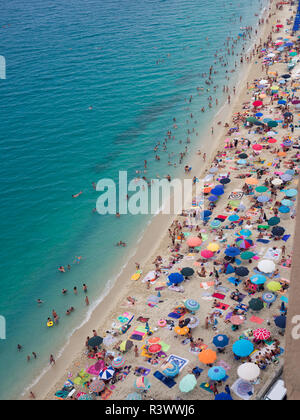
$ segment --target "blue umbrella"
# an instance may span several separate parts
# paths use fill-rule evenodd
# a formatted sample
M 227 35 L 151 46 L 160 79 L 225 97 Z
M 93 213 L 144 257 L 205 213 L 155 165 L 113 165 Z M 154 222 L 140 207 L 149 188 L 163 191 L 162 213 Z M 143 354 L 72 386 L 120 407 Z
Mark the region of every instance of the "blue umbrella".
M 285 173 L 291 175 L 295 175 L 295 170 L 291 169 L 288 169 L 288 171 L 287 169 Z
M 286 101 L 284 100 L 278 100 L 278 104 L 286 104 Z
M 293 178 L 293 176 L 285 173 L 286 174 L 281 175 L 280 177 L 284 182 L 288 182 L 292 180 Z
M 223 348 L 227 346 L 229 342 L 229 338 L 225 335 L 224 334 L 220 334 L 216 336 L 215 336 L 213 340 L 213 344 L 218 348 Z
M 273 226 L 279 224 L 280 222 L 280 218 L 276 217 L 273 217 L 268 220 L 268 224 L 269 226 Z
M 285 147 L 289 147 L 292 146 L 293 142 L 290 140 L 285 140 L 284 139 L 283 144 Z
M 248 229 L 242 229 L 240 232 L 240 236 L 244 236 L 248 237 L 252 235 L 252 232 Z
M 233 400 L 230 394 L 222 392 L 223 393 L 220 393 L 215 396 L 215 400 Z
M 222 178 L 219 182 L 224 185 L 225 185 L 231 182 L 230 178 Z
M 168 377 L 173 378 L 177 376 L 179 374 L 180 370 L 178 363 L 172 362 L 172 369 L 171 367 L 164 370 L 163 371 L 164 374 Z
M 229 216 L 228 220 L 234 222 L 239 220 L 241 218 L 237 215 L 235 214 L 230 216 Z
M 184 280 L 184 276 L 182 274 L 178 273 L 173 273 L 168 276 L 168 278 L 169 282 L 173 284 L 179 284 L 183 282 Z
M 216 196 L 220 196 L 224 194 L 224 189 L 222 188 L 216 188 L 215 186 L 215 188 L 211 190 L 211 194 L 215 195 Z
M 270 199 L 270 197 L 266 195 L 260 195 L 259 197 L 258 195 L 257 201 L 261 203 L 264 203 L 269 201 Z
M 220 226 L 221 224 L 222 223 L 218 220 L 213 220 L 210 224 L 210 225 L 212 228 L 216 228 Z
M 210 368 L 208 372 L 208 377 L 212 380 L 216 381 L 220 381 L 224 379 L 227 376 L 226 371 L 223 367 L 217 366 Z
M 225 254 L 230 257 L 235 257 L 240 254 L 240 250 L 237 248 L 233 247 L 229 247 L 225 250 Z
M 248 275 L 249 274 L 249 270 L 245 267 L 237 267 L 235 270 L 236 275 L 240 277 L 244 277 Z
M 251 282 L 256 285 L 260 285 L 265 283 L 267 279 L 266 277 L 260 274 L 255 274 L 257 275 L 253 275 L 250 279 Z
M 250 355 L 253 352 L 254 348 L 254 347 L 251 341 L 245 339 L 241 339 L 241 340 L 236 341 L 233 345 L 232 349 L 234 354 L 239 357 L 246 357 Z
M 280 213 L 284 213 L 285 214 L 290 212 L 290 208 L 286 206 L 280 206 L 278 210 Z
M 269 304 L 274 302 L 276 299 L 276 295 L 270 292 L 267 292 L 262 295 L 262 297 L 263 301 Z
M 283 190 L 283 191 L 287 197 L 293 197 L 297 195 L 297 190 L 295 189 L 290 189 L 286 190 Z
M 246 165 L 247 163 L 248 162 L 244 159 L 239 159 L 237 162 L 237 164 L 242 165 Z
M 280 237 L 284 235 L 285 231 L 285 229 L 283 227 L 279 226 L 274 226 L 272 229 L 272 234 L 276 237 Z
M 286 199 L 285 199 L 281 201 L 281 204 L 284 206 L 288 207 L 292 207 L 294 204 L 294 202 L 290 200 Z
M 210 217 L 212 213 L 210 210 L 204 210 L 201 214 L 201 216 L 200 214 L 201 219 L 206 219 Z
M 275 324 L 278 328 L 285 329 L 286 327 L 286 316 L 281 315 L 275 318 Z
M 200 304 L 196 301 L 192 299 L 187 299 L 189 300 L 186 300 L 184 304 L 187 309 L 192 312 L 194 312 L 200 309 Z
M 257 116 L 255 117 L 259 117 L 263 116 L 263 113 L 259 112 L 255 114 Z
M 208 201 L 213 202 L 217 201 L 219 197 L 213 195 L 209 197 L 208 196 Z

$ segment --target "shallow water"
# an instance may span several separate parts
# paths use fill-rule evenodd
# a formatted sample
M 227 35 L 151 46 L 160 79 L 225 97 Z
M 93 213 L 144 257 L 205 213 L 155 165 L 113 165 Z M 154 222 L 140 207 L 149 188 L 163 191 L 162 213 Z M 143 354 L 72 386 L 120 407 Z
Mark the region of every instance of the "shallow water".
M 161 152 L 161 163 L 154 160 L 153 148 L 157 141 L 163 141 L 167 130 L 172 129 L 174 116 L 177 120 L 176 140 L 169 145 L 169 153 L 183 151 L 184 146 L 178 144 L 179 139 L 186 140 L 186 116 L 193 113 L 199 136 L 193 135 L 191 149 L 196 148 L 216 108 L 202 115 L 200 108 L 207 107 L 209 92 L 197 97 L 196 86 L 205 86 L 201 75 L 213 64 L 215 51 L 222 49 L 227 36 L 237 37 L 241 26 L 255 25 L 262 1 L 258 0 L 244 1 L 173 0 L 167 1 L 150 0 L 138 2 L 124 0 L 52 2 L 11 0 L 2 6 L 0 52 L 7 60 L 7 79 L 0 81 L 0 143 L 1 157 L 0 176 L 2 187 L 0 211 L 1 244 L 0 251 L 0 312 L 7 320 L 7 340 L 0 340 L 0 397 L 4 399 L 19 395 L 48 362 L 49 353 L 56 354 L 75 327 L 87 317 L 82 284 L 87 282 L 91 304 L 95 303 L 105 288 L 117 275 L 133 250 L 150 216 L 123 216 L 118 220 L 113 216 L 100 217 L 92 212 L 98 196 L 91 184 L 106 176 L 117 180 L 119 170 L 125 170 L 134 178 L 136 170 L 142 170 L 145 158 L 149 164 L 148 178 L 178 173 L 178 169 L 166 167 L 169 154 Z M 214 68 L 220 71 L 213 79 L 220 88 L 216 93 L 222 105 L 225 70 L 218 64 Z M 47 330 L 46 321 L 53 308 L 62 316 L 59 326 Z M 64 274 L 58 273 L 57 266 L 72 264 L 71 272 Z M 33 351 L 38 352 L 38 360 L 27 363 L 25 357 Z M 127 241 L 128 247 L 122 250 L 113 245 L 121 239 Z M 68 319 L 63 315 L 70 305 L 77 310 Z M 82 190 L 84 195 L 75 200 L 71 195 Z M 25 347 L 22 353 L 15 351 L 18 342 Z M 70 290 L 68 296 L 61 296 L 62 287 Z M 79 265 L 73 262 L 78 254 L 83 258 Z M 35 302 L 38 297 L 45 301 L 39 308 Z M 74 285 L 80 290 L 76 297 L 72 292 Z M 184 100 L 194 95 L 191 105 Z M 240 40 L 236 51 L 243 46 Z

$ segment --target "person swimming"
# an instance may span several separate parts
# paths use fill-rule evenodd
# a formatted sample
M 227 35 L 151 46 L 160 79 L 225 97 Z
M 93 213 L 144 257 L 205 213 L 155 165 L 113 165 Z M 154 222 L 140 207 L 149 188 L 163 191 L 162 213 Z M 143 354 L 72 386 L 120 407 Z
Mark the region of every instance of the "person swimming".
M 81 190 L 79 193 L 75 194 L 72 195 L 72 198 L 76 198 L 83 194 L 83 193 Z

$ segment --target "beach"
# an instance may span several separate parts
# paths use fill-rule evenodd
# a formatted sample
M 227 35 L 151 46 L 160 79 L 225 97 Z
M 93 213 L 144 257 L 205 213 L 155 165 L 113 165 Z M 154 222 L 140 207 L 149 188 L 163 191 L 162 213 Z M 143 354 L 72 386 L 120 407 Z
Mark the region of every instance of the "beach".
M 62 387 L 68 378 L 72 380 L 81 369 L 85 369 L 89 363 L 85 355 L 83 346 L 87 336 L 91 336 L 92 330 L 96 330 L 99 336 L 104 337 L 111 336 L 105 331 L 111 331 L 113 327 L 120 326 L 119 317 L 125 314 L 136 316 L 128 333 L 116 338 L 112 337 L 112 345 L 106 348 L 116 356 L 119 352 L 112 348 L 116 342 L 129 336 L 134 327 L 141 326 L 137 317 L 149 318 L 149 324 L 154 336 L 159 336 L 165 345 L 166 355 L 177 355 L 189 361 L 181 377 L 199 364 L 196 352 L 192 352 L 189 344 L 181 344 L 182 339 L 169 329 L 159 327 L 158 322 L 188 299 L 194 299 L 200 302 L 200 311 L 195 315 L 201 320 L 192 336 L 201 338 L 206 346 L 212 348 L 212 339 L 216 333 L 227 334 L 231 339 L 231 345 L 234 340 L 230 324 L 224 323 L 225 313 L 218 321 L 217 329 L 205 329 L 205 319 L 207 314 L 212 312 L 213 294 L 214 285 L 203 285 L 211 280 L 207 277 L 194 277 L 184 282 L 182 293 L 166 288 L 166 275 L 161 274 L 159 279 L 147 289 L 147 283 L 142 283 L 141 279 L 154 269 L 153 262 L 158 254 L 166 264 L 170 257 L 170 241 L 168 230 L 174 220 L 174 216 L 159 216 L 152 221 L 139 244 L 136 254 L 132 257 L 108 294 L 93 312 L 88 322 L 76 331 L 70 339 L 60 356 L 55 355 L 56 365 L 48 370 L 40 380 L 30 389 L 38 399 L 54 399 L 55 392 Z M 250 64 L 244 64 L 244 72 L 231 102 L 216 117 L 214 125 L 214 134 L 207 132 L 207 158 L 205 163 L 202 156 L 196 155 L 191 165 L 193 170 L 189 176 L 205 177 L 215 163 L 214 158 L 218 151 L 222 151 L 227 137 L 228 128 L 224 128 L 224 122 L 231 124 L 232 116 L 241 110 L 243 104 L 251 100 L 251 94 L 246 84 L 266 76 L 261 67 L 261 62 L 255 55 Z M 152 366 L 142 357 L 137 358 L 132 350 L 124 355 L 127 366 L 132 366 L 131 372 L 111 389 L 110 399 L 123 400 L 132 392 L 137 376 L 133 374 L 134 367 L 145 366 L 151 370 L 150 378 L 151 386 L 145 398 L 162 399 L 175 399 L 179 397 L 189 399 L 209 399 L 214 393 L 198 387 L 188 394 L 181 394 L 177 388 L 168 388 L 152 376 L 153 371 L 160 369 L 165 361 L 161 360 Z M 261 36 L 263 43 L 278 19 L 285 23 L 286 18 L 292 17 L 288 5 L 277 12 L 275 3 L 272 3 L 272 16 L 269 22 L 263 26 Z M 278 364 L 270 365 L 261 374 L 260 384 L 256 385 L 252 398 L 256 398 L 276 373 L 284 361 L 282 355 Z M 179 272 L 180 268 L 193 266 L 197 259 L 189 250 L 184 242 L 180 251 L 184 257 L 166 272 Z M 239 362 L 233 359 L 231 350 L 220 356 L 228 371 L 230 385 L 236 381 L 238 377 L 236 372 Z M 267 324 L 279 311 L 277 301 L 271 309 L 263 309 L 259 315 L 264 321 L 260 327 L 268 328 L 275 336 L 277 331 L 273 323 Z M 240 191 L 244 182 L 231 176 L 231 181 L 225 192 L 218 201 L 218 207 L 224 212 L 228 199 L 227 192 Z M 293 218 L 288 218 L 280 223 L 291 236 L 286 244 L 286 254 L 291 256 L 293 241 Z M 228 289 L 223 303 L 231 307 L 234 303 L 229 296 L 235 289 L 235 285 L 230 284 L 221 276 L 222 287 Z M 151 308 L 147 303 L 148 297 L 158 294 L 156 288 L 161 288 L 159 302 Z M 216 240 L 217 232 L 204 227 L 202 233 L 208 234 L 207 245 Z M 262 160 L 271 161 L 273 150 L 263 149 L 258 156 Z M 143 273 L 137 281 L 130 280 L 135 271 L 135 262 L 140 264 Z M 272 70 L 280 74 L 286 72 L 286 63 L 279 63 L 272 66 Z M 224 168 L 219 168 L 221 173 L 232 173 L 231 163 L 226 163 Z M 201 382 L 206 383 L 206 369 L 202 364 Z M 278 139 L 287 133 L 280 127 L 276 127 Z M 281 277 L 288 278 L 289 268 L 280 269 Z M 243 331 L 254 327 L 247 318 Z M 227 243 L 219 243 L 221 254 L 226 249 Z M 234 232 L 229 232 L 227 241 L 232 243 Z M 251 271 L 256 265 L 256 261 L 246 265 Z M 135 299 L 135 304 L 131 305 L 127 299 L 128 295 Z M 204 266 L 209 273 L 213 269 L 209 262 Z M 182 224 L 187 217 L 175 217 Z M 242 137 L 247 137 L 246 130 L 241 128 Z M 142 344 L 137 342 L 139 353 L 147 338 Z M 244 197 L 246 207 L 249 207 L 248 197 Z M 247 147 L 243 146 L 240 152 L 247 152 Z M 284 347 L 283 340 L 280 336 L 280 346 Z M 279 31 L 274 37 L 281 36 L 283 32 Z M 206 146 L 201 145 L 202 153 L 206 150 Z M 222 121 L 221 126 L 217 125 L 217 121 Z

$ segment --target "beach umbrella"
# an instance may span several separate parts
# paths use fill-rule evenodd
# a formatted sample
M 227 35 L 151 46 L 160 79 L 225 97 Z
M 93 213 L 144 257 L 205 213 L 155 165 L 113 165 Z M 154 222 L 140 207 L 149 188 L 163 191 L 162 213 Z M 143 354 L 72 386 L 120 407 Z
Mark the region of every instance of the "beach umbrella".
M 187 326 L 180 328 L 182 327 L 176 326 L 174 329 L 174 330 L 178 335 L 183 336 L 187 335 L 189 332 L 189 328 Z
M 292 76 L 289 74 L 285 74 L 281 76 L 281 77 L 285 79 L 288 79 Z M 286 46 L 291 46 L 294 44 L 290 42 L 289 42 L 284 45 Z
M 90 384 L 89 389 L 91 392 L 98 393 L 102 392 L 105 388 L 105 383 L 97 378 Z
M 181 392 L 186 393 L 190 392 L 194 389 L 197 384 L 197 381 L 194 375 L 192 374 L 188 374 L 181 380 L 179 384 L 179 388 Z
M 254 117 L 251 116 L 247 118 L 246 121 L 252 123 L 253 124 L 257 122 L 260 122 Z
M 230 257 L 235 257 L 239 255 L 240 254 L 240 250 L 238 248 L 234 247 L 227 247 L 225 251 L 225 255 L 229 256 Z
M 200 309 L 200 305 L 196 300 L 192 299 L 189 299 L 185 301 L 184 304 L 187 310 L 188 309 L 190 312 L 194 312 L 199 310 Z
M 223 367 L 219 366 L 215 366 L 215 367 L 210 368 L 208 372 L 208 377 L 212 380 L 216 381 L 220 381 L 224 379 L 227 375 L 226 371 Z
M 251 230 L 247 229 L 242 229 L 239 233 L 240 236 L 245 237 L 250 237 L 252 234 Z
M 277 317 L 276 317 L 274 321 L 276 326 L 279 328 L 284 329 L 286 328 L 286 317 L 287 316 L 281 315 Z
M 264 328 L 259 328 L 253 331 L 253 336 L 258 340 L 268 340 L 271 336 L 271 332 L 268 330 Z
M 268 220 L 268 225 L 270 226 L 274 226 L 280 223 L 280 218 L 276 217 L 273 217 Z
M 211 167 L 213 168 L 210 168 L 209 172 L 213 174 L 219 171 L 220 170 L 216 167 Z
M 217 252 L 220 248 L 219 244 L 215 242 L 211 242 L 207 247 L 208 250 L 213 252 Z
M 291 147 L 293 144 L 294 143 L 290 140 L 284 140 L 283 143 L 284 146 L 287 147 Z
M 258 179 L 250 177 L 251 178 L 248 178 L 244 181 L 249 185 L 257 185 L 259 183 Z
M 192 248 L 200 246 L 202 244 L 202 240 L 200 238 L 196 237 L 189 237 L 187 240 L 187 245 Z
M 99 375 L 100 379 L 107 381 L 111 379 L 114 375 L 115 371 L 114 368 L 110 366 L 111 367 L 106 367 L 102 370 L 101 370 Z
M 171 361 L 170 366 L 163 370 L 163 374 L 167 376 L 168 377 L 173 378 L 177 376 L 180 372 L 180 369 L 178 364 L 174 362 L 172 362 Z
M 229 342 L 229 338 L 225 335 L 223 334 L 219 334 L 213 338 L 213 344 L 218 348 L 223 348 L 227 346 Z
M 294 99 L 293 101 L 292 99 L 292 104 L 296 105 L 299 104 L 300 104 L 300 100 L 298 99 Z
M 210 210 L 204 210 L 201 214 L 200 216 L 202 220 L 206 219 L 210 217 L 212 213 Z
M 248 157 L 249 156 L 245 153 L 242 153 L 237 156 L 241 159 L 247 159 Z
M 119 356 L 115 358 L 114 359 L 111 364 L 113 368 L 119 369 L 125 365 L 125 358 L 121 356 Z
M 277 291 L 281 290 L 281 286 L 282 287 L 280 283 L 276 281 L 272 281 L 267 284 L 267 289 L 272 292 L 279 292 Z
M 289 213 L 290 212 L 290 208 L 286 206 L 280 206 L 278 209 L 279 212 L 285 214 Z
M 247 249 L 254 245 L 253 244 L 252 240 L 248 239 L 245 239 L 243 237 L 237 238 L 236 241 L 237 246 L 242 249 Z
M 215 395 L 215 400 L 233 400 L 230 394 L 223 392 Z
M 268 191 L 268 187 L 264 186 L 259 186 L 255 188 L 255 191 L 259 193 L 262 193 Z
M 241 159 L 237 161 L 237 164 L 240 165 L 246 165 L 247 163 L 248 162 L 244 159 Z
M 281 175 L 280 177 L 284 182 L 288 182 L 292 180 L 293 178 L 294 177 L 290 175 L 285 173 L 286 174 Z
M 258 268 L 260 272 L 265 273 L 270 273 L 274 272 L 276 267 L 273 261 L 269 260 L 261 260 L 258 264 Z
M 84 394 L 83 394 L 77 399 L 80 400 L 93 400 L 93 399 L 92 395 Z
M 211 190 L 211 194 L 212 194 L 216 196 L 220 196 L 224 194 L 224 189 L 219 187 L 220 188 L 215 187 L 215 188 Z
M 276 299 L 276 295 L 270 292 L 267 292 L 262 295 L 262 297 L 263 301 L 267 303 L 268 304 L 269 304 L 273 303 Z
M 242 325 L 244 323 L 245 319 L 243 316 L 238 315 L 234 315 L 229 319 L 232 324 L 235 325 Z
M 264 276 L 260 274 L 255 274 L 257 275 L 253 275 L 250 279 L 250 280 L 253 284 L 258 285 L 264 284 L 267 280 L 268 279 Z
M 261 203 L 265 203 L 269 201 L 270 199 L 270 197 L 266 195 L 260 195 L 259 197 L 258 195 L 257 201 Z
M 236 275 L 240 277 L 244 277 L 248 275 L 249 274 L 249 270 L 245 267 L 240 266 L 242 267 L 237 267 L 235 270 Z
M 184 280 L 184 276 L 182 274 L 178 273 L 173 273 L 168 276 L 168 281 L 172 284 L 179 284 L 183 282 Z
M 273 121 L 270 121 L 266 124 L 271 128 L 279 126 L 278 125 L 278 123 L 277 122 L 272 120 Z
M 263 116 L 263 113 L 261 112 L 259 112 L 254 115 L 259 118 Z M 265 86 L 261 85 L 262 88 L 265 88 L 263 87 Z
M 278 186 L 282 184 L 284 182 L 279 178 L 274 178 L 276 179 L 272 180 L 272 184 L 275 186 Z
M 281 100 L 283 99 L 277 101 L 279 102 L 277 102 L 280 106 L 282 103 L 282 105 L 286 104 L 286 100 Z
M 150 344 L 150 345 L 159 343 L 161 340 L 159 337 L 155 337 L 151 336 L 148 340 L 148 344 Z
M 142 400 L 142 395 L 136 392 L 128 394 L 128 397 L 127 395 L 126 400 Z
M 253 352 L 254 348 L 254 347 L 251 341 L 244 339 L 240 339 L 234 343 L 232 349 L 234 354 L 239 357 L 246 357 L 250 355 Z
M 293 197 L 297 195 L 297 190 L 295 189 L 290 189 L 286 190 L 283 190 L 283 191 L 287 197 Z
M 217 358 L 217 356 L 216 352 L 210 349 L 206 349 L 199 353 L 198 357 L 200 362 L 204 363 L 205 364 L 211 364 L 215 362 Z
M 255 145 L 252 145 L 253 150 L 258 151 L 262 150 L 263 149 L 262 145 L 258 144 L 253 144 Z
M 292 207 L 295 203 L 292 201 L 288 199 L 285 199 L 281 201 L 281 204 L 284 206 L 288 207 Z
M 213 196 L 208 197 L 208 201 L 213 202 L 217 201 L 219 198 L 219 196 L 211 195 Z
M 277 140 L 273 138 L 269 138 L 271 139 L 268 139 L 268 143 L 270 144 L 274 144 L 277 143 Z
M 144 391 L 150 389 L 151 385 L 148 378 L 144 376 L 143 376 L 136 378 L 134 385 L 135 389 L 136 389 L 140 391 Z
M 257 298 L 252 298 L 249 302 L 249 308 L 254 311 L 259 311 L 263 309 L 264 305 L 261 299 Z
M 193 269 L 189 267 L 186 267 L 181 270 L 181 274 L 185 277 L 190 277 L 194 274 L 194 270 Z
M 191 317 L 189 324 L 187 326 L 191 329 L 192 329 L 196 328 L 199 324 L 200 323 L 199 319 L 195 317 Z
M 103 342 L 103 338 L 99 336 L 95 336 L 95 337 L 90 338 L 87 343 L 89 347 L 99 347 Z
M 133 342 L 129 340 L 127 340 L 123 341 L 120 345 L 120 351 L 125 352 L 129 351 L 133 346 Z
M 254 101 L 252 105 L 255 107 L 259 107 L 263 105 L 263 102 L 261 101 L 256 100 L 258 101 Z
M 241 219 L 240 218 L 238 215 L 234 214 L 232 215 L 230 215 L 228 219 L 230 221 L 235 222 Z
M 156 354 L 160 352 L 162 350 L 162 346 L 159 344 L 151 344 L 153 345 L 149 346 L 148 351 L 148 353 L 152 354 Z
M 202 250 L 201 252 L 201 256 L 206 259 L 212 258 L 214 255 L 214 253 L 212 251 L 208 250 Z
M 244 252 L 240 255 L 241 259 L 245 260 L 249 260 L 255 256 L 256 255 L 252 252 L 250 251 L 246 251 Z
M 279 226 L 276 226 L 272 228 L 272 234 L 277 237 L 280 237 L 284 235 L 285 230 L 284 228 Z
M 257 364 L 253 363 L 245 363 L 241 365 L 240 365 L 237 371 L 239 378 L 240 378 L 246 381 L 254 381 L 259 377 L 260 373 L 260 369 Z
M 221 183 L 219 184 L 225 185 L 230 183 L 231 182 L 230 178 L 222 178 L 219 182 Z

